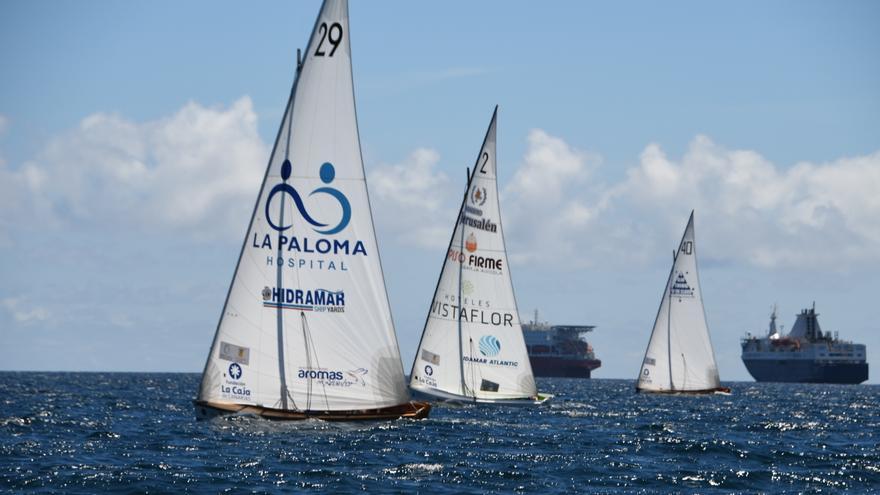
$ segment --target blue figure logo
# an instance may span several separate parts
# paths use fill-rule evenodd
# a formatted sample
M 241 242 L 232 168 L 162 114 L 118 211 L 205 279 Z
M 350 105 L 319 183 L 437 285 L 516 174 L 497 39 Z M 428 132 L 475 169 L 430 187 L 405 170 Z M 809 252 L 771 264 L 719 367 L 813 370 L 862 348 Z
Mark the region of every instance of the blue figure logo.
M 479 347 L 480 353 L 487 357 L 491 357 L 496 355 L 500 353 L 501 348 L 501 344 L 499 339 L 494 336 L 490 335 L 485 335 L 480 339 L 479 343 Z
M 280 232 L 289 229 L 293 224 L 283 225 L 283 210 L 281 225 L 274 223 L 271 217 L 269 207 L 276 193 L 285 193 L 290 196 L 300 214 L 313 228 L 317 233 L 328 235 L 336 234 L 344 229 L 351 220 L 351 208 L 349 202 L 344 194 L 329 185 L 335 179 L 335 168 L 331 163 L 325 162 L 320 169 L 320 179 L 328 186 L 320 187 L 311 192 L 309 196 L 321 193 L 328 194 L 333 197 L 339 202 L 342 209 L 342 217 L 337 225 L 328 229 L 320 230 L 329 225 L 318 221 L 309 215 L 298 192 L 287 182 L 291 174 L 291 164 L 289 160 L 285 160 L 281 168 L 281 177 L 284 182 L 273 187 L 269 194 L 265 208 L 265 217 L 272 228 Z
M 230 377 L 235 380 L 239 379 L 242 375 L 242 370 L 241 366 L 237 363 L 233 363 L 229 366 L 228 370 Z

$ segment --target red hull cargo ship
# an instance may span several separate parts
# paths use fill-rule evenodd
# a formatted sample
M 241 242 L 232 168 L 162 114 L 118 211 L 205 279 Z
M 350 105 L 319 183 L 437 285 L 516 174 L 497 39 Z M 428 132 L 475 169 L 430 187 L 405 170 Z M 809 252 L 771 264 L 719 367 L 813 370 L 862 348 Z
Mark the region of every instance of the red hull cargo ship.
M 533 321 L 522 324 L 523 332 L 534 376 L 546 377 L 591 378 L 591 372 L 601 366 L 601 361 L 596 358 L 592 347 L 585 339 L 585 334 L 594 330 L 595 326 L 583 325 L 552 325 L 538 320 L 538 314 L 535 310 L 535 316 Z

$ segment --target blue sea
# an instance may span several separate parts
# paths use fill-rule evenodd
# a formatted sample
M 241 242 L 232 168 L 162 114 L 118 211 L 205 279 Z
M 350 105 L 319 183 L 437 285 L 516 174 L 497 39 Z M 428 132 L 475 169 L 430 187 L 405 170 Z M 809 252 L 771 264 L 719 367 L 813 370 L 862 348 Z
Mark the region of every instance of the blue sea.
M 358 423 L 274 422 L 242 416 L 195 422 L 191 404 L 200 377 L 194 374 L 0 372 L 0 492 L 73 493 L 287 492 L 294 491 L 394 493 L 655 493 L 659 492 L 714 493 L 880 492 L 880 386 L 801 385 L 730 383 L 731 396 L 660 396 L 635 394 L 632 380 L 539 379 L 539 389 L 558 395 L 550 404 L 540 407 L 435 406 L 429 419 Z

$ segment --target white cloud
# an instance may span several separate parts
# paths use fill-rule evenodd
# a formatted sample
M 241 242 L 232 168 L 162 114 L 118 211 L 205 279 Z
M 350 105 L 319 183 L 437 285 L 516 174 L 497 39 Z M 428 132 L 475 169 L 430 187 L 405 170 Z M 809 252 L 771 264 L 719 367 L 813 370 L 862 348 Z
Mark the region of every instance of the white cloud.
M 0 247 L 5 247 L 11 245 L 11 227 L 13 223 L 19 216 L 20 205 L 26 196 L 22 186 L 28 179 L 24 170 L 16 171 L 10 170 L 4 157 L 0 154 Z M 0 138 L 5 133 L 9 125 L 9 119 L 0 113 Z
M 623 211 L 633 215 L 633 222 L 662 236 L 651 224 L 674 231 L 682 228 L 687 213 L 692 207 L 697 210 L 698 240 L 702 239 L 704 256 L 715 259 L 738 260 L 761 266 L 793 265 L 806 266 L 817 264 L 842 266 L 852 262 L 877 258 L 880 253 L 880 202 L 876 193 L 880 188 L 880 152 L 861 157 L 845 158 L 822 164 L 800 163 L 783 170 L 754 151 L 725 149 L 704 136 L 696 136 L 680 161 L 669 160 L 657 144 L 650 144 L 642 154 L 640 165 L 628 171 L 627 179 L 610 190 L 612 207 L 608 214 L 613 218 Z
M 16 322 L 25 324 L 45 321 L 50 318 L 50 312 L 46 309 L 41 307 L 30 305 L 22 298 L 11 297 L 0 300 L 0 304 L 13 318 Z
M 123 328 L 134 328 L 134 322 L 130 316 L 124 313 L 114 312 L 109 316 L 108 320 L 110 324 L 116 327 Z
M 703 260 L 742 262 L 759 266 L 844 266 L 880 259 L 880 152 L 823 163 L 799 163 L 783 169 L 752 150 L 728 150 L 705 136 L 696 136 L 681 158 L 669 157 L 658 143 L 648 144 L 620 182 L 607 184 L 602 181 L 602 159 L 596 154 L 578 149 L 537 128 L 527 135 L 528 150 L 509 183 L 502 186 L 502 207 L 511 261 L 574 267 L 602 263 L 643 263 L 672 248 L 691 209 L 696 209 L 698 239 Z M 0 245 L 9 244 L 11 227 L 39 215 L 41 226 L 76 221 L 102 223 L 148 225 L 185 231 L 195 236 L 238 236 L 250 210 L 269 150 L 256 131 L 257 119 L 248 96 L 225 108 L 210 108 L 191 102 L 167 118 L 141 123 L 105 113 L 90 114 L 74 129 L 51 140 L 35 158 L 15 167 L 0 162 Z M 438 167 L 440 156 L 434 149 L 418 148 L 400 163 L 374 167 L 368 176 L 377 227 L 403 244 L 430 247 L 445 246 L 461 192 Z M 8 120 L 0 115 L 0 127 L 8 127 Z
M 227 108 L 209 108 L 190 102 L 169 118 L 141 123 L 133 122 L 116 115 L 99 113 L 88 116 L 74 129 L 50 141 L 44 150 L 14 171 L 0 171 L 8 188 L 17 190 L 17 205 L 27 204 L 32 213 L 47 215 L 58 222 L 70 219 L 101 222 L 109 220 L 143 223 L 189 230 L 198 235 L 222 235 L 233 232 L 239 233 L 250 209 L 269 152 L 257 132 L 257 118 L 249 98 L 243 97 Z M 11 205 L 0 204 L 1 211 L 9 212 Z
M 572 148 L 560 138 L 554 137 L 536 128 L 529 133 L 527 150 L 522 163 L 509 184 L 503 189 L 502 208 L 506 235 L 514 249 L 508 248 L 509 255 L 514 263 L 546 258 L 548 254 L 569 257 L 579 251 L 576 232 L 585 228 L 596 220 L 603 206 L 595 195 L 600 194 L 595 185 L 588 184 L 592 174 L 601 161 L 598 156 Z M 581 264 L 587 262 L 580 257 Z
M 670 158 L 657 143 L 651 143 L 641 152 L 639 164 L 626 171 L 624 179 L 608 185 L 598 180 L 602 159 L 597 155 L 574 148 L 561 139 L 536 129 L 529 133 L 527 150 L 511 181 L 503 187 L 502 210 L 511 261 L 569 268 L 596 265 L 643 264 L 672 249 L 692 208 L 696 210 L 698 241 L 703 261 L 748 263 L 757 266 L 816 266 L 843 268 L 880 256 L 880 152 L 861 157 L 845 158 L 822 164 L 799 163 L 784 170 L 752 150 L 727 150 L 704 136 L 696 136 L 681 159 Z M 440 157 L 435 151 L 419 149 L 402 164 L 377 168 L 370 176 L 370 187 L 378 199 L 377 224 L 390 226 L 402 243 L 424 246 L 442 245 L 449 237 L 448 209 L 454 208 L 458 196 L 445 175 L 433 170 Z
M 523 163 L 516 172 L 512 181 L 507 187 L 506 192 L 516 194 L 521 198 L 537 202 L 561 196 L 567 186 L 574 184 L 582 184 L 589 178 L 591 170 L 596 165 L 588 160 L 598 161 L 596 157 L 572 148 L 560 138 L 554 137 L 539 129 L 533 129 L 527 137 L 528 147 Z
M 410 154 L 402 163 L 378 166 L 369 173 L 368 182 L 373 201 L 374 215 L 379 228 L 390 232 L 403 243 L 426 247 L 444 246 L 448 239 L 454 214 L 446 211 L 454 202 L 455 194 L 445 173 L 435 170 L 440 157 L 436 150 L 420 148 Z

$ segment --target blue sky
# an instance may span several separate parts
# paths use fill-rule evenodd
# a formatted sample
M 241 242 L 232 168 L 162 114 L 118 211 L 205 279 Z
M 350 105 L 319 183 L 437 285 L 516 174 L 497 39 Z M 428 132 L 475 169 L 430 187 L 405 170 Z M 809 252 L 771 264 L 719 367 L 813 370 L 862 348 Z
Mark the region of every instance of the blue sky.
M 525 319 L 536 306 L 552 322 L 596 324 L 592 342 L 604 364 L 595 376 L 633 378 L 645 347 L 675 244 L 694 207 L 704 298 L 722 380 L 750 379 L 739 359 L 739 337 L 765 329 L 771 305 L 778 302 L 781 322 L 790 328 L 796 312 L 816 301 L 824 328 L 866 344 L 875 383 L 880 341 L 873 312 L 880 275 L 880 56 L 880 6 L 875 2 L 681 2 L 666 6 L 651 2 L 426 2 L 351 2 L 355 86 L 363 150 L 391 302 L 405 367 L 409 367 L 444 253 L 465 168 L 473 162 L 494 104 L 500 104 L 499 149 L 502 208 L 519 305 Z M 203 365 L 252 204 L 293 76 L 296 48 L 305 45 L 319 2 L 11 2 L 0 4 L 0 337 L 6 351 L 0 369 L 199 371 Z

